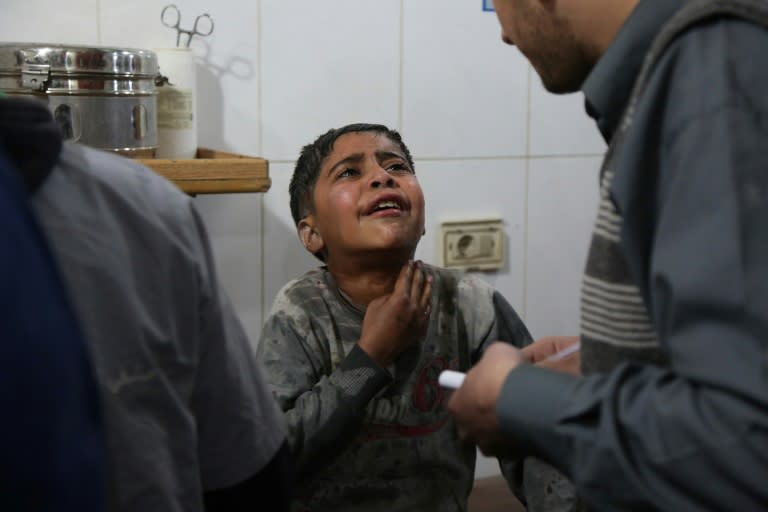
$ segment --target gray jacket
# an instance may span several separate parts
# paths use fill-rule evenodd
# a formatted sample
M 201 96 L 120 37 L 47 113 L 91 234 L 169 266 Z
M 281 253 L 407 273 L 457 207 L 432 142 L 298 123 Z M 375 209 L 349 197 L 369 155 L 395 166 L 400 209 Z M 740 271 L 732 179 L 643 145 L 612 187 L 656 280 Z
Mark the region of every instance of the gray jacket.
M 560 467 L 574 480 L 581 496 L 596 510 L 760 510 L 768 504 L 768 267 L 768 66 L 763 65 L 768 41 L 768 5 L 758 0 L 642 0 L 586 83 L 585 93 L 602 132 L 612 142 L 601 173 L 602 197 L 586 271 L 582 297 L 583 379 L 553 374 L 527 366 L 511 373 L 497 409 L 504 429 L 536 453 Z M 518 392 L 525 387 L 536 388 L 535 400 Z

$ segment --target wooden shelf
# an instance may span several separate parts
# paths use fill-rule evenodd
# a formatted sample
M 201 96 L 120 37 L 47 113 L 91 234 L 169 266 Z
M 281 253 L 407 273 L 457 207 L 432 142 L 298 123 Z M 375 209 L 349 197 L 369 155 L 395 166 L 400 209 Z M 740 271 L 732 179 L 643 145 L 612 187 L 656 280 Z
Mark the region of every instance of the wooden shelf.
M 187 160 L 151 159 L 139 159 L 141 163 L 173 182 L 183 191 L 189 194 L 253 193 L 262 193 L 268 191 L 271 185 L 268 161 L 257 157 L 252 157 L 202 148 L 198 148 L 196 158 Z

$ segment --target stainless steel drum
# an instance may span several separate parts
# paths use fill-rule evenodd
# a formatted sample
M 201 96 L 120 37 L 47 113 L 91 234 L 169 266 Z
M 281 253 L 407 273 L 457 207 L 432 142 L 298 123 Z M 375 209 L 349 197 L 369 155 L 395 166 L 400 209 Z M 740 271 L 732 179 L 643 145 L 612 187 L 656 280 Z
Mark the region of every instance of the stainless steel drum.
M 95 47 L 79 47 L 54 44 L 22 43 L 0 43 L 0 90 L 9 95 L 27 95 L 39 98 L 47 103 L 67 139 L 100 149 L 112 151 L 131 157 L 153 157 L 157 148 L 157 93 L 155 83 L 158 73 L 157 57 L 153 51 L 138 49 Z

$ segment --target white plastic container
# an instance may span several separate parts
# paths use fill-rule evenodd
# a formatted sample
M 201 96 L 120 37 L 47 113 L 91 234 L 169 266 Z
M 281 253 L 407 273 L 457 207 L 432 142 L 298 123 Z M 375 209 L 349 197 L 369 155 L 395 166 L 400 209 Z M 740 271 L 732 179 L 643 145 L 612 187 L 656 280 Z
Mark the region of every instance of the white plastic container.
M 154 50 L 158 60 L 159 72 L 162 78 L 158 84 L 157 109 L 158 144 L 156 157 L 166 159 L 194 159 L 197 151 L 196 76 L 194 57 L 191 48 L 159 48 Z

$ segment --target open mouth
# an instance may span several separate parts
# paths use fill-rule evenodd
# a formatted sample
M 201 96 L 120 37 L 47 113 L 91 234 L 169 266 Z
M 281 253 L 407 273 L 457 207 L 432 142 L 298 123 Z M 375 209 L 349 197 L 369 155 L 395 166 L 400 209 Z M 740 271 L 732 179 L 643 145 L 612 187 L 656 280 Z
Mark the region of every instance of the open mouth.
M 385 198 L 380 198 L 373 203 L 373 206 L 366 211 L 366 215 L 371 215 L 382 212 L 398 213 L 407 209 L 405 205 L 400 198 L 392 197 L 387 197 Z

